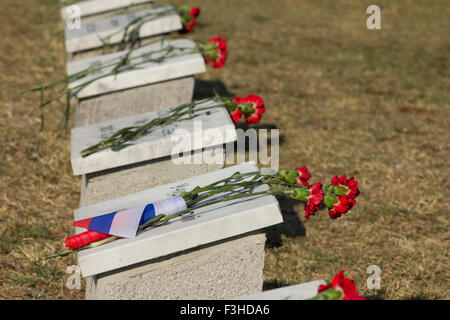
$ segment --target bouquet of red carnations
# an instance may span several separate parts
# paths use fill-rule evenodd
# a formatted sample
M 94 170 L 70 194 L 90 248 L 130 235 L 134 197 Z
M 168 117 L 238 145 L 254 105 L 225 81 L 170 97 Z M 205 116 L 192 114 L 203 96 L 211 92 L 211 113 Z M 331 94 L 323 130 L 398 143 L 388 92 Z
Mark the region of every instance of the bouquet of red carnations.
M 71 250 L 50 257 L 62 256 L 78 250 L 96 247 L 123 237 L 135 237 L 137 233 L 166 224 L 171 220 L 200 208 L 206 207 L 217 203 L 265 195 L 272 195 L 296 200 L 304 205 L 306 219 L 310 219 L 322 207 L 328 208 L 330 219 L 337 219 L 354 207 L 359 193 L 358 183 L 352 176 L 349 180 L 344 176 L 336 176 L 332 179 L 330 184 L 324 186 L 321 182 L 309 183 L 311 176 L 307 168 L 305 166 L 295 169 L 283 169 L 276 171 L 269 168 L 263 168 L 258 171 L 246 173 L 237 172 L 228 177 L 205 186 L 198 186 L 177 196 L 140 207 L 130 208 L 99 216 L 74 222 L 73 226 L 79 227 L 89 230 L 66 239 L 66 246 Z M 263 191 L 256 187 L 266 186 Z

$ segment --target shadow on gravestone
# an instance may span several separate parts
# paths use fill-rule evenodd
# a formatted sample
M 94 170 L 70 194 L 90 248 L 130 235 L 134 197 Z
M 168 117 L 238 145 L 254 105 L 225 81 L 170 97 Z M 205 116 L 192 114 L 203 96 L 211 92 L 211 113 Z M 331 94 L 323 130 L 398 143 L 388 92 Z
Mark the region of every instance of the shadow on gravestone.
M 230 97 L 235 95 L 228 90 L 222 81 L 210 81 L 195 79 L 194 95 L 193 100 L 199 100 L 203 99 L 210 98 L 215 95 L 215 91 L 221 96 L 226 97 Z
M 303 208 L 300 206 L 293 200 L 277 197 L 280 207 L 284 222 L 281 224 L 266 228 L 266 235 L 267 237 L 266 248 L 278 247 L 282 245 L 281 235 L 284 235 L 288 237 L 304 237 L 306 234 L 306 230 L 304 226 L 299 217 L 299 214 L 303 214 Z

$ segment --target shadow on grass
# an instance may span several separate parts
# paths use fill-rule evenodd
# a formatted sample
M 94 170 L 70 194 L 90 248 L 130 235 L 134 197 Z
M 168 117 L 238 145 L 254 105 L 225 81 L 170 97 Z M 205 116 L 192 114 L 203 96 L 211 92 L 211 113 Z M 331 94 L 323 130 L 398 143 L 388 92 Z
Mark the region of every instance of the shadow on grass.
M 228 91 L 227 87 L 223 83 L 223 82 L 218 80 L 214 81 L 210 81 L 195 79 L 195 83 L 193 99 L 195 100 L 199 100 L 213 97 L 216 93 L 223 97 L 230 97 L 234 95 L 232 92 Z
M 287 237 L 304 237 L 306 233 L 304 226 L 298 216 L 298 214 L 295 208 L 295 205 L 298 204 L 296 201 L 284 198 L 279 198 L 277 197 L 280 207 L 284 222 L 280 224 L 267 228 L 266 231 L 267 240 L 266 244 L 266 248 L 270 248 L 282 246 L 282 241 L 281 236 L 283 235 Z
M 377 290 L 375 294 L 371 295 L 364 295 L 364 298 L 367 300 L 385 300 L 386 298 L 386 291 L 382 289 L 378 290 Z
M 267 146 L 271 146 L 272 144 L 271 134 L 272 134 L 271 130 L 280 130 L 278 129 L 280 128 L 273 124 L 261 124 L 263 123 L 258 124 L 254 124 L 248 125 L 248 124 L 244 122 L 239 122 L 241 123 L 236 124 L 236 128 L 244 130 L 244 132 L 248 129 L 254 129 L 258 131 L 262 129 L 267 130 Z M 281 134 L 278 131 L 279 139 L 279 146 L 281 146 L 285 141 L 285 136 Z M 258 142 L 259 144 L 259 140 L 258 138 Z
M 292 285 L 283 281 L 275 280 L 271 280 L 269 281 L 264 281 L 263 284 L 263 291 L 285 287 L 290 285 Z

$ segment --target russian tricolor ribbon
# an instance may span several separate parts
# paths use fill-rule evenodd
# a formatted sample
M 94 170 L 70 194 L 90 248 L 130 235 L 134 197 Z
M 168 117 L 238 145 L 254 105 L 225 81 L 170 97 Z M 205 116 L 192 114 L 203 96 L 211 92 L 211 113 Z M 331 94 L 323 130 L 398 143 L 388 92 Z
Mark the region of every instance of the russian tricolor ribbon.
M 168 215 L 185 210 L 187 207 L 185 200 L 179 196 L 169 198 L 142 206 L 121 210 L 106 214 L 86 219 L 75 221 L 72 226 L 111 235 L 128 238 L 135 238 L 139 225 L 141 225 L 158 215 Z

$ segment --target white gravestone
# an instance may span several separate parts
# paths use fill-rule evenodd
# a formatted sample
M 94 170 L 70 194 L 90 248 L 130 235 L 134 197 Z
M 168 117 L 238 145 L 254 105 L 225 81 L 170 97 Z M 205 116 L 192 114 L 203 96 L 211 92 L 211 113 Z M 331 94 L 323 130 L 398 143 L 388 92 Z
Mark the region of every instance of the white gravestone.
M 110 66 L 100 70 L 96 70 L 84 78 L 69 83 L 69 88 L 75 90 L 78 98 L 80 99 L 112 92 L 160 82 L 194 75 L 206 71 L 204 59 L 200 53 L 190 53 L 196 45 L 192 40 L 186 39 L 178 39 L 159 42 L 137 49 L 130 54 L 130 59 L 136 58 L 130 62 L 131 66 L 140 63 L 137 69 L 129 70 L 113 75 L 108 75 L 126 54 L 129 51 L 123 51 L 105 55 L 87 58 L 80 60 L 69 62 L 67 66 L 67 73 L 69 76 L 88 69 L 89 68 L 95 68 L 101 65 Z M 150 56 L 152 60 L 159 57 L 164 53 L 156 52 L 169 46 L 176 48 L 160 63 L 152 62 L 145 62 Z M 96 80 L 81 89 L 75 89 L 77 86 L 101 76 L 105 77 Z
M 284 287 L 265 291 L 263 292 L 250 295 L 242 296 L 234 299 L 238 300 L 305 300 L 310 299 L 316 296 L 320 285 L 326 285 L 326 282 L 323 280 L 317 280 L 313 281 Z
M 225 108 L 217 107 L 198 112 L 192 117 L 185 115 L 176 122 L 151 129 L 141 137 L 134 141 L 127 142 L 128 147 L 118 151 L 108 149 L 100 151 L 83 158 L 80 153 L 85 149 L 96 144 L 102 140 L 108 138 L 117 131 L 123 128 L 142 125 L 156 118 L 167 116 L 168 112 L 152 112 L 115 120 L 103 122 L 88 126 L 75 128 L 71 132 L 71 161 L 74 174 L 79 175 L 90 173 L 160 158 L 174 154 L 189 152 L 205 148 L 218 146 L 235 141 L 237 137 L 235 126 Z M 215 105 L 215 101 L 207 101 L 199 104 L 197 108 L 205 108 Z M 179 135 L 174 139 L 174 133 Z M 205 163 L 205 158 L 199 160 Z
M 72 4 L 78 6 L 79 10 L 80 18 L 83 18 L 89 16 L 101 14 L 107 12 L 123 9 L 126 9 L 130 7 L 146 4 L 150 4 L 154 2 L 154 0 L 86 0 Z M 73 12 L 70 8 L 71 5 L 67 5 L 61 9 L 61 15 L 64 21 L 72 16 Z M 69 3 L 71 0 L 62 0 L 60 1 L 64 6 L 64 3 Z
M 117 44 L 122 40 L 126 26 L 136 19 L 153 13 L 161 15 L 156 18 L 146 22 L 140 26 L 138 34 L 139 38 L 144 38 L 168 33 L 181 30 L 183 26 L 180 17 L 173 6 L 167 4 L 166 6 L 138 11 L 116 16 L 109 17 L 84 23 L 82 22 L 79 28 L 70 28 L 66 26 L 65 31 L 65 44 L 67 53 L 72 53 L 102 47 L 103 45 L 102 39 L 107 39 L 109 44 Z
M 95 248 L 83 250 L 78 253 L 78 260 L 83 277 L 95 275 L 175 253 L 265 228 L 283 222 L 278 202 L 274 196 L 262 195 L 219 203 L 195 210 L 188 214 L 171 220 L 169 224 L 147 230 L 139 234 L 133 239 L 120 239 Z M 116 199 L 77 209 L 74 214 L 75 220 L 80 220 L 112 212 L 121 209 L 140 206 L 180 194 L 197 186 L 204 186 L 227 177 L 236 172 L 248 172 L 257 171 L 258 167 L 251 163 L 246 163 L 150 189 Z M 261 186 L 255 189 L 256 192 L 266 190 L 268 186 Z M 215 197 L 220 198 L 221 194 Z

